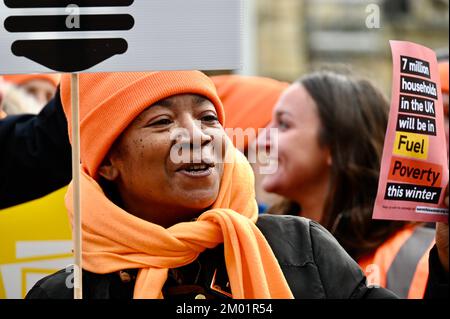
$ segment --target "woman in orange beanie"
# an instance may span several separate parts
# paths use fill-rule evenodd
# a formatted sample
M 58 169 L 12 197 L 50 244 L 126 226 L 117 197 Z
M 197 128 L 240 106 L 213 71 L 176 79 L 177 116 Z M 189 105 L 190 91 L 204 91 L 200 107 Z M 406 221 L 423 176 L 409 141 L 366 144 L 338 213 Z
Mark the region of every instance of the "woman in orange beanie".
M 80 111 L 82 218 L 83 298 L 259 298 L 389 298 L 394 296 L 385 289 L 367 288 L 361 270 L 324 228 L 306 219 L 289 216 L 258 216 L 254 195 L 252 171 L 244 156 L 236 150 L 225 134 L 223 109 L 212 82 L 203 73 L 196 71 L 173 71 L 175 72 L 80 74 Z M 73 290 L 66 285 L 71 275 L 70 271 L 63 270 L 39 281 L 28 294 L 27 298 L 72 298 Z M 61 86 L 62 102 L 70 124 L 71 109 L 69 76 L 63 76 Z M 70 185 L 66 198 L 66 206 L 72 219 L 73 189 Z

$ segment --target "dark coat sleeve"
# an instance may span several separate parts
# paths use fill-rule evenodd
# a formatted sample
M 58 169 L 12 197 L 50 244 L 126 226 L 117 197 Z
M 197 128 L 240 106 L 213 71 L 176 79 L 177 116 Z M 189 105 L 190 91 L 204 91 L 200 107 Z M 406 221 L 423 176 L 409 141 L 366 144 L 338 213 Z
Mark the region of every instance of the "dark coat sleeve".
M 69 268 L 66 270 L 61 270 L 54 274 L 46 277 L 39 280 L 27 294 L 24 299 L 73 299 L 73 268 Z
M 97 274 L 84 270 L 82 271 L 83 288 L 82 299 L 129 299 L 133 296 L 134 286 L 134 282 L 126 283 L 122 282 L 120 278 L 116 273 L 106 274 Z M 63 299 L 68 300 L 74 298 L 74 276 L 73 267 L 70 266 L 44 278 L 38 281 L 27 294 L 25 299 Z
M 58 91 L 55 97 L 38 115 L 26 115 L 10 116 L 0 121 L 0 208 L 6 208 L 41 197 L 68 184 L 71 178 L 71 150 L 68 136 L 67 123 L 62 107 Z
M 293 216 L 283 216 L 263 215 L 258 220 L 257 225 L 268 241 L 277 259 L 295 298 L 302 299 L 321 299 L 325 298 L 332 299 L 386 299 L 397 298 L 392 292 L 382 288 L 370 288 L 366 286 L 366 277 L 359 266 L 346 252 L 326 229 L 317 223 L 304 218 Z
M 449 299 L 449 274 L 444 269 L 439 259 L 438 253 L 436 245 L 430 250 L 429 263 L 429 276 L 426 290 L 425 295 L 425 299 Z
M 318 268 L 322 284 L 328 298 L 374 299 L 395 299 L 398 297 L 389 290 L 382 288 L 369 288 L 366 284 L 366 278 L 358 264 L 352 259 L 332 235 L 323 227 L 316 222 L 310 221 L 312 250 L 313 249 L 314 260 Z

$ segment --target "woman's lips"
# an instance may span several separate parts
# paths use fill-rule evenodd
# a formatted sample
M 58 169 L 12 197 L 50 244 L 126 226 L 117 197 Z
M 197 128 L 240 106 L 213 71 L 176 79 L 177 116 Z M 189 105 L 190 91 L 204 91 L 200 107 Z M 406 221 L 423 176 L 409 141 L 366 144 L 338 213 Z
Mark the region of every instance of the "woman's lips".
M 198 178 L 207 177 L 211 175 L 213 171 L 214 167 L 207 167 L 204 169 L 194 170 L 182 169 L 177 171 L 177 173 L 179 173 L 187 177 L 194 178 Z

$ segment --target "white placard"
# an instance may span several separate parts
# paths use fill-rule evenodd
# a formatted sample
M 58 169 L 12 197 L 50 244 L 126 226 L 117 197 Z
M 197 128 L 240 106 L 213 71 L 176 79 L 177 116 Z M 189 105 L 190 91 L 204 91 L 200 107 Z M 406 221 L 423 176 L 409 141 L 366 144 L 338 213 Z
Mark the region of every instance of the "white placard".
M 37 0 L 29 1 L 35 8 L 11 8 L 6 5 L 27 3 L 23 0 L 0 0 L 0 74 L 63 72 L 143 71 L 158 70 L 200 69 L 204 70 L 221 69 L 241 69 L 242 0 L 128 0 L 131 4 L 127 6 L 94 7 L 83 6 L 84 3 L 94 3 L 100 1 L 78 0 L 69 1 L 80 6 L 55 8 L 38 7 L 40 3 L 51 3 L 51 0 Z M 72 44 L 72 50 L 61 46 L 62 42 Z M 120 1 L 104 0 L 105 5 Z M 123 30 L 113 30 L 107 29 L 112 25 Z M 82 46 L 72 40 L 84 41 Z M 83 46 L 90 41 L 90 47 Z M 92 61 L 97 54 L 97 61 Z M 114 50 L 115 45 L 119 50 Z

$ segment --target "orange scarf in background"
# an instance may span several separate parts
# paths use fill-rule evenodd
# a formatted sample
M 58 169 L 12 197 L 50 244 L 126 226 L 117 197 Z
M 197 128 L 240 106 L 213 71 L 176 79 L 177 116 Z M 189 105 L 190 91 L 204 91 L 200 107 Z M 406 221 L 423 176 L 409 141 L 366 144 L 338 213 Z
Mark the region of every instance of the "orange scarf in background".
M 234 160 L 226 164 L 218 197 L 212 208 L 200 215 L 197 221 L 179 223 L 167 229 L 134 216 L 117 206 L 107 198 L 96 181 L 83 172 L 81 180 L 81 188 L 83 268 L 94 273 L 104 274 L 126 269 L 139 268 L 133 298 L 163 298 L 161 290 L 167 279 L 169 268 L 177 268 L 191 263 L 206 249 L 215 247 L 224 242 L 225 261 L 230 282 L 233 298 L 279 299 L 294 298 L 270 246 L 255 224 L 258 214 L 254 191 L 252 170 L 245 157 L 231 146 L 227 150 Z M 69 217 L 72 219 L 73 186 L 71 183 L 66 198 L 66 205 L 69 211 Z

